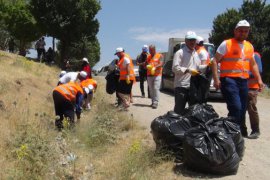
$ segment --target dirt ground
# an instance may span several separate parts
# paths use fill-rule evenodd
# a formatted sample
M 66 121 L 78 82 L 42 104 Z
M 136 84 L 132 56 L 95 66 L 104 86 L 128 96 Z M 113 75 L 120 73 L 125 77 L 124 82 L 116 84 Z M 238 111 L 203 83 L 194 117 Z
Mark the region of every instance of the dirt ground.
M 245 153 L 243 159 L 240 163 L 237 175 L 218 177 L 206 177 L 212 179 L 237 179 L 235 180 L 250 179 L 258 180 L 260 179 L 265 180 L 270 179 L 270 173 L 268 172 L 270 168 L 270 133 L 269 129 L 270 125 L 269 115 L 270 111 L 270 99 L 259 97 L 257 106 L 259 111 L 261 135 L 259 139 L 253 140 L 249 139 L 245 139 Z M 140 93 L 139 82 L 133 86 L 133 92 L 134 102 L 130 108 L 130 111 L 127 113 L 132 113 L 135 119 L 150 132 L 150 125 L 153 119 L 168 112 L 168 111 L 173 109 L 174 105 L 174 98 L 173 93 L 165 92 L 160 92 L 160 100 L 159 105 L 157 109 L 152 109 L 149 105 L 151 104 L 151 100 L 147 98 L 142 98 Z M 220 116 L 221 117 L 226 117 L 227 113 L 226 102 L 209 102 Z M 247 114 L 247 125 L 249 128 L 249 118 Z M 194 179 L 194 177 L 188 177 L 187 175 L 186 179 Z M 250 134 L 250 127 L 248 130 Z

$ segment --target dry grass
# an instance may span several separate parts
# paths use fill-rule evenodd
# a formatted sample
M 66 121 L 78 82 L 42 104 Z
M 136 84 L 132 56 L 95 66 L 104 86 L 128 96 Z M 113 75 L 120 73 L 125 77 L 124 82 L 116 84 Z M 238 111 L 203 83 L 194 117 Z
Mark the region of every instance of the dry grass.
M 112 105 L 114 101 L 115 95 L 110 96 L 106 94 L 104 84 L 98 79 L 98 89 L 93 100 L 92 110 L 89 112 L 84 112 L 80 122 L 78 122 L 74 131 L 65 130 L 60 134 L 54 130 L 54 114 L 53 103 L 51 94 L 52 90 L 56 84 L 59 69 L 41 64 L 29 61 L 22 57 L 0 51 L 0 70 L 1 74 L 0 81 L 0 113 L 1 111 L 0 124 L 0 151 L 1 155 L 0 162 L 0 179 L 102 179 L 172 179 L 179 178 L 183 179 L 183 175 L 178 175 L 173 172 L 174 165 L 170 156 L 156 153 L 155 146 L 150 133 L 146 130 L 138 126 L 132 115 L 125 112 L 120 112 Z M 63 164 L 69 154 L 74 154 L 76 158 L 69 162 Z M 62 143 L 56 143 L 56 137 L 60 137 Z

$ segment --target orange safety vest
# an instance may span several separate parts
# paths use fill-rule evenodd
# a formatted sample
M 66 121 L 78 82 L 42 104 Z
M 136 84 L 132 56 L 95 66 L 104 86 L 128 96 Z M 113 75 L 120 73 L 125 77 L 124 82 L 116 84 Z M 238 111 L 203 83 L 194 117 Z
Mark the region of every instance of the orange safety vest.
M 88 85 L 93 85 L 93 86 L 96 90 L 97 86 L 97 81 L 93 79 L 85 79 L 87 80 L 83 80 L 81 83 L 81 87 L 84 88 L 90 86 Z
M 200 51 L 204 51 L 203 50 L 207 52 L 206 66 L 207 65 L 210 63 L 210 57 L 208 52 L 205 48 L 204 46 L 200 46 L 197 50 L 196 52 L 199 54 L 202 52 Z
M 77 93 L 80 92 L 82 94 L 83 94 L 83 90 L 80 85 L 80 84 L 72 82 L 70 82 L 66 84 L 62 84 L 58 86 L 53 90 L 56 91 L 57 91 L 62 95 L 68 100 L 72 102 L 75 102 Z
M 254 77 L 251 78 L 251 76 L 248 80 L 248 88 L 251 89 L 259 89 L 259 87 L 258 80 Z M 254 56 L 255 54 L 258 55 L 261 59 L 261 56 L 258 52 L 254 52 Z
M 160 65 L 160 59 L 162 58 L 162 54 L 158 53 L 156 53 L 153 58 L 151 54 L 148 55 L 147 60 L 147 64 L 149 64 L 153 66 L 154 67 L 156 67 L 159 63 Z M 162 74 L 162 66 L 158 67 L 157 67 L 155 71 L 155 74 L 153 75 L 151 75 L 151 70 L 147 69 L 147 76 L 161 76 Z
M 134 65 L 133 64 L 132 60 L 129 55 L 125 53 L 123 57 L 119 60 L 118 65 L 120 71 L 120 75 L 119 79 L 122 80 L 126 80 L 126 77 L 128 74 L 126 66 L 122 65 L 124 64 L 124 59 L 125 57 L 129 59 L 130 59 L 130 65 L 129 63 L 130 69 L 129 75 L 130 79 L 131 80 L 135 81 Z
M 243 58 L 242 51 L 242 50 L 239 45 L 237 40 L 233 39 L 228 39 L 230 40 L 226 40 L 227 52 L 223 57 L 221 60 L 220 65 L 220 77 L 239 77 L 244 79 L 248 79 L 249 78 L 250 64 L 250 60 L 253 58 L 254 50 L 252 46 L 248 41 L 244 41 L 243 43 L 244 49 L 244 56 Z

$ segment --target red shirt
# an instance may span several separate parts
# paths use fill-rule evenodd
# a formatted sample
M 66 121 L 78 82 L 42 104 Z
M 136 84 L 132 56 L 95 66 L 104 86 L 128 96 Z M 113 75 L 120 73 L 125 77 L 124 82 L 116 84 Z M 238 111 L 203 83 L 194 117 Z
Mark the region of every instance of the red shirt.
M 83 65 L 82 71 L 85 71 L 87 74 L 86 80 L 87 79 L 91 78 L 90 79 L 92 78 L 91 72 L 91 68 L 89 64 L 88 64 L 84 66 Z

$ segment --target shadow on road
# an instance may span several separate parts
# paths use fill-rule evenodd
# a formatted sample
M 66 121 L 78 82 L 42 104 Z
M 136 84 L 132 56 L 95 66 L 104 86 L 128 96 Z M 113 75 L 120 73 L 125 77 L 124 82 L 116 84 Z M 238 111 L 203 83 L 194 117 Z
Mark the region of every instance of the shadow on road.
M 142 107 L 150 107 L 150 105 L 148 104 L 143 104 L 137 103 L 133 103 L 133 106 Z

